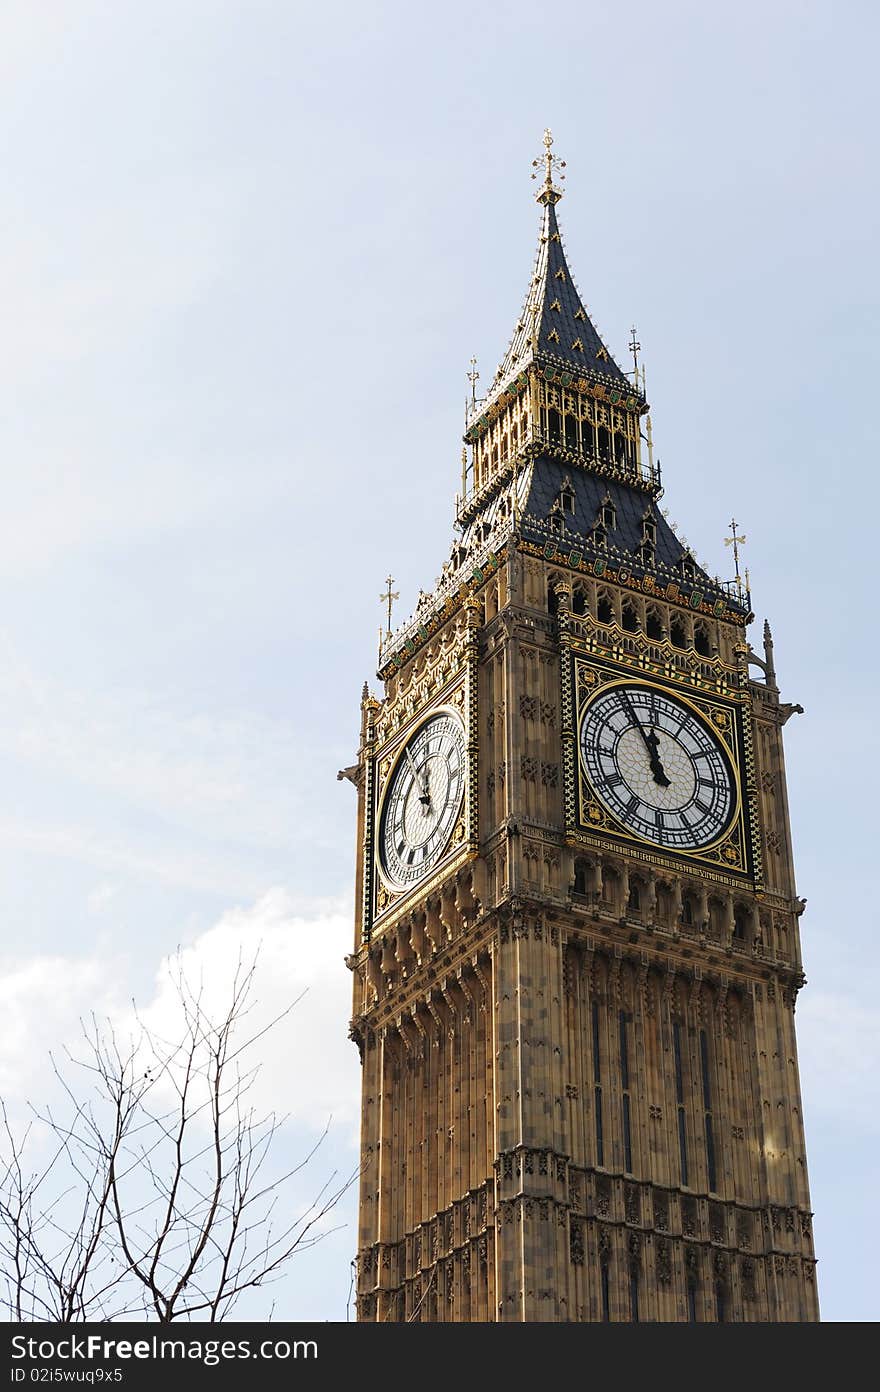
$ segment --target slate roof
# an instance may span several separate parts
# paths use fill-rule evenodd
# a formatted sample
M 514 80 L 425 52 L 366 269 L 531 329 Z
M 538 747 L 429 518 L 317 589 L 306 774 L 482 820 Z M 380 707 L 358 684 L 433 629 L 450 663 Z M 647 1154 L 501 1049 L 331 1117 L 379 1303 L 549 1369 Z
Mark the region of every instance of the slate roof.
M 636 576 L 651 574 L 660 588 L 672 580 L 680 584 L 683 593 L 697 588 L 713 599 L 723 596 L 731 609 L 746 612 L 729 585 L 720 585 L 698 564 L 691 550 L 677 536 L 650 495 L 643 490 L 539 454 L 524 467 L 518 479 L 518 529 L 524 537 L 544 545 L 552 540 L 559 552 L 579 551 L 588 557 L 603 556 L 613 569 L 623 562 Z M 475 550 L 492 533 L 502 533 L 510 527 L 509 515 L 502 512 L 509 491 L 505 490 L 484 506 L 465 530 L 461 544 L 468 550 Z M 601 521 L 601 509 L 608 500 L 615 509 L 615 526 L 607 530 L 605 545 L 598 545 L 592 529 Z M 652 564 L 645 566 L 642 560 L 643 522 L 647 516 L 656 527 Z M 574 496 L 573 512 L 561 511 L 557 501 L 566 485 Z M 682 564 L 686 558 L 693 564 L 693 579 L 686 579 Z M 561 516 L 563 530 L 552 523 Z
M 582 377 L 634 391 L 632 383 L 612 358 L 590 318 L 578 292 L 566 260 L 554 200 L 548 197 L 543 200 L 542 222 L 534 273 L 510 343 L 486 398 L 481 404 L 481 411 L 513 376 L 530 362 L 536 360 L 572 370 Z

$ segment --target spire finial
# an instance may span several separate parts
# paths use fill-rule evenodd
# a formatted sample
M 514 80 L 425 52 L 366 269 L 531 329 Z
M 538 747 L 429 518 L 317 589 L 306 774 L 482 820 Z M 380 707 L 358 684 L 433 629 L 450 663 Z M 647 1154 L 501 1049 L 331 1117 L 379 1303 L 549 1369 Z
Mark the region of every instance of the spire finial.
M 553 179 L 554 169 L 558 171 L 560 182 L 565 180 L 565 175 L 561 171 L 565 169 L 566 162 L 558 159 L 552 152 L 553 138 L 552 133 L 548 127 L 544 133 L 543 140 L 545 151 L 543 157 L 532 161 L 533 168 L 532 179 L 538 179 L 537 171 L 543 163 L 545 167 L 544 184 L 537 196 L 537 201 L 546 204 L 555 204 L 562 198 L 562 191 L 554 186 Z
M 479 379 L 480 375 L 477 369 L 477 359 L 475 355 L 470 360 L 470 369 L 466 375 L 471 387 L 471 403 L 472 409 L 476 404 L 476 384 Z
M 734 559 L 736 584 L 740 600 L 742 600 L 743 588 L 739 565 L 739 554 L 738 547 L 747 543 L 745 534 L 737 535 L 737 524 L 734 518 L 730 520 L 731 536 L 724 539 L 725 546 L 732 546 Z M 746 587 L 748 590 L 748 572 L 746 572 Z
M 387 625 L 385 637 L 390 638 L 392 634 L 392 610 L 393 602 L 399 599 L 399 593 L 393 592 L 392 587 L 394 582 L 390 573 L 386 580 L 387 589 L 378 597 L 383 606 L 387 605 Z
M 641 349 L 641 345 L 637 338 L 636 326 L 631 326 L 631 336 L 629 346 L 633 358 L 634 366 L 633 376 L 636 387 L 639 387 L 639 362 L 638 355 Z

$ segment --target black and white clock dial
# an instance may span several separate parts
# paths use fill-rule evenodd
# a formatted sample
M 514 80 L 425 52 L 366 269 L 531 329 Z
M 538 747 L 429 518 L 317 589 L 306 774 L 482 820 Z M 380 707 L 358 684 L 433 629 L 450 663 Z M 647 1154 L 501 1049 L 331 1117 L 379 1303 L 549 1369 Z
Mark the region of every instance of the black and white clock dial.
M 585 710 L 580 725 L 580 747 L 583 769 L 597 799 L 631 832 L 652 843 L 672 849 L 695 850 L 715 842 L 725 833 L 736 811 L 736 785 L 730 762 L 717 736 L 691 706 L 658 689 L 628 682 L 602 689 Z
M 381 871 L 387 882 L 397 889 L 405 889 L 417 882 L 440 860 L 446 849 L 462 806 L 465 786 L 465 737 L 462 722 L 453 712 L 444 710 L 433 715 L 410 737 L 395 761 L 382 801 L 379 841 Z

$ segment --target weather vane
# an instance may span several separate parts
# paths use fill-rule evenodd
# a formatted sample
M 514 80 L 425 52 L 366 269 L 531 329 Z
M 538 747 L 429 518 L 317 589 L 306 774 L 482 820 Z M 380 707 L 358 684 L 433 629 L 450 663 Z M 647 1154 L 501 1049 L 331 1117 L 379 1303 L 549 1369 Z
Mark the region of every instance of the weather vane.
M 538 171 L 543 163 L 545 170 L 544 185 L 538 200 L 557 202 L 561 196 L 561 191 L 554 187 L 553 178 L 554 169 L 559 171 L 559 178 L 561 182 L 566 178 L 563 172 L 567 163 L 552 154 L 553 137 L 549 127 L 544 132 L 543 141 L 545 148 L 544 156 L 532 161 L 533 168 L 532 179 L 538 179 Z
M 745 534 L 737 535 L 737 522 L 732 518 L 730 525 L 732 535 L 724 540 L 725 546 L 732 546 L 734 560 L 737 589 L 741 598 L 742 595 L 742 581 L 740 575 L 738 547 L 747 543 Z
M 399 593 L 392 590 L 393 578 L 390 573 L 386 580 L 387 590 L 379 596 L 380 601 L 383 605 L 387 605 L 387 620 L 386 637 L 390 637 L 392 633 L 391 623 L 393 602 L 399 599 Z

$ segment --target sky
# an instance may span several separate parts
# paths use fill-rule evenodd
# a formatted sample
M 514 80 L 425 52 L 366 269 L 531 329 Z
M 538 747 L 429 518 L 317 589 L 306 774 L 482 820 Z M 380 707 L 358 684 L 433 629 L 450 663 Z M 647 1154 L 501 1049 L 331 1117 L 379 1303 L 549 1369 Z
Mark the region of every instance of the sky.
M 357 1163 L 358 1062 L 348 1033 L 355 792 L 335 774 L 355 758 L 361 685 L 374 676 L 380 590 L 391 571 L 403 620 L 449 554 L 468 362 L 475 353 L 484 387 L 504 353 L 531 273 L 539 220 L 529 176 L 548 125 L 568 174 L 559 214 L 571 268 L 605 341 L 624 367 L 631 324 L 638 326 L 669 513 L 712 574 L 731 569 L 723 539 L 733 515 L 744 533 L 757 623 L 771 619 L 782 698 L 806 708 L 784 730 L 808 983 L 796 1013 L 823 1318 L 876 1320 L 876 1072 L 880 1057 L 875 852 L 877 737 L 875 381 L 878 373 L 877 8 L 867 3 L 609 4 L 367 3 L 193 0 L 4 0 L 0 7 L 0 464 L 4 494 L 0 518 L 0 1083 L 14 1111 L 52 1088 L 46 1052 L 75 1037 L 81 1014 L 161 999 L 163 964 L 179 945 L 215 972 L 232 969 L 239 946 L 261 946 L 264 1008 L 309 991 L 267 1047 L 260 1095 L 290 1119 L 281 1145 L 301 1155 L 333 1114 L 314 1176 Z M 275 1294 L 278 1317 L 345 1320 L 355 1235 L 353 1194 L 336 1211 L 341 1228 L 299 1259 Z

